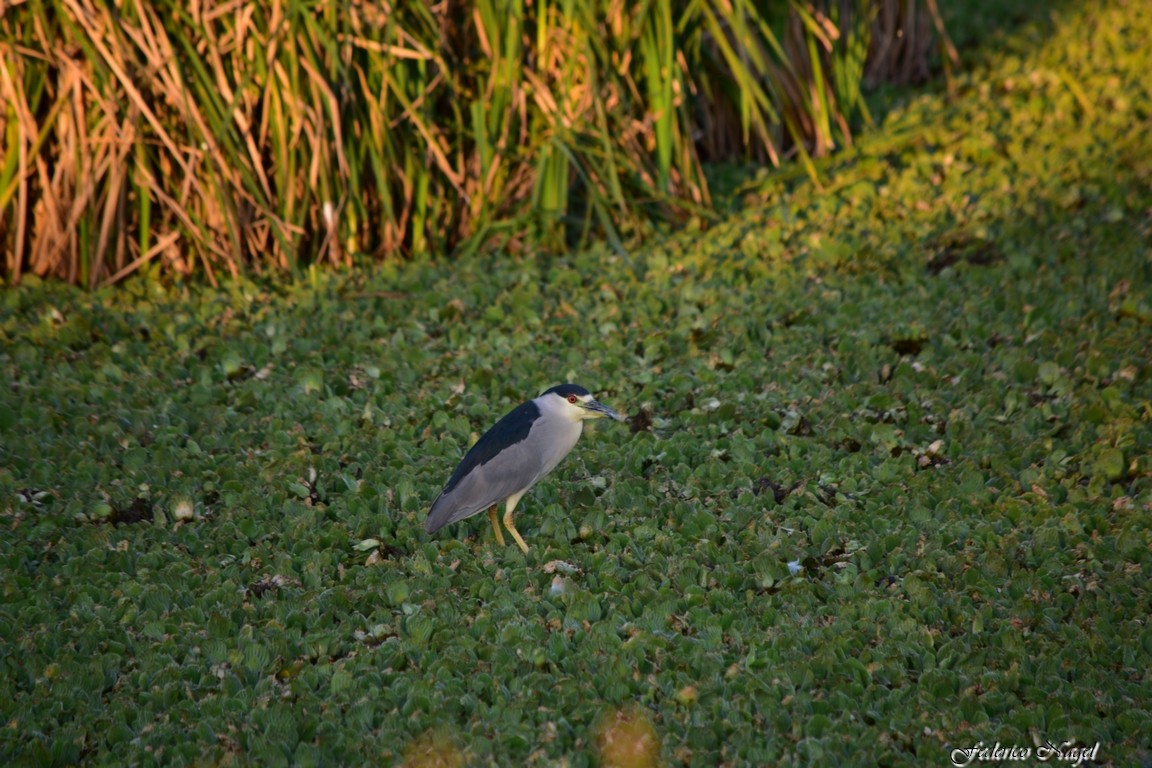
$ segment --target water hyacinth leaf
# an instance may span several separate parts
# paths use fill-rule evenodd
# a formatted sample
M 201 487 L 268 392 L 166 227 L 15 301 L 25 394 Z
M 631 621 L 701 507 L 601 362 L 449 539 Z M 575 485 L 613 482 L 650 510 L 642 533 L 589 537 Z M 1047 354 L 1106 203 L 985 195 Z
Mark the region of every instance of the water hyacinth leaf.
M 1125 461 L 1123 451 L 1118 448 L 1107 448 L 1099 453 L 1095 463 L 1095 469 L 1110 482 L 1116 482 L 1122 479 L 1125 473 Z

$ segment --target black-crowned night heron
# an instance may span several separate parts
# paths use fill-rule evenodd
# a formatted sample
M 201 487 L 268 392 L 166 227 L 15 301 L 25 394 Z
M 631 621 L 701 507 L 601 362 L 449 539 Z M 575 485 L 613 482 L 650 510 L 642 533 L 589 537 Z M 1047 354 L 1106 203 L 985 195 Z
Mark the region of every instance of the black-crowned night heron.
M 582 433 L 584 420 L 608 417 L 622 422 L 622 417 L 611 408 L 595 400 L 587 390 L 574 384 L 562 384 L 517 407 L 498 421 L 467 453 L 432 506 L 425 524 L 425 531 L 432 533 L 451 523 L 468 518 L 487 509 L 498 543 L 505 544 L 494 505 L 505 501 L 504 525 L 525 554 L 529 548 L 513 525 L 513 513 L 522 496 L 552 470 L 574 447 Z

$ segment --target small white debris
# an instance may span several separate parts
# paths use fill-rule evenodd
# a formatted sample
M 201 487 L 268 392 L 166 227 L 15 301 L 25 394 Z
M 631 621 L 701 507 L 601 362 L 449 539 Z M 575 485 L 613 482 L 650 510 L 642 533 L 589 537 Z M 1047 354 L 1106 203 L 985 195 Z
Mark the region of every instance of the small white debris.
M 543 566 L 543 570 L 549 574 L 557 572 L 570 575 L 580 573 L 581 569 L 577 566 L 562 560 L 554 560 L 547 563 Z
M 195 517 L 195 511 L 192 503 L 186 499 L 179 499 L 174 503 L 172 511 L 175 520 L 181 522 L 190 520 Z
M 795 575 L 799 573 L 803 568 L 798 559 L 787 563 L 790 574 Z

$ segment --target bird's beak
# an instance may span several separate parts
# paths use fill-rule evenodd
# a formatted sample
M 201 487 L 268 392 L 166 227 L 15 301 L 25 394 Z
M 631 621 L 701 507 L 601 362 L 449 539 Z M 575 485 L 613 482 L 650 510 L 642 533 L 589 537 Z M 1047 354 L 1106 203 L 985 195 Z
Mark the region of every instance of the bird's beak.
M 582 404 L 582 407 L 589 413 L 584 417 L 587 419 L 593 419 L 607 417 L 617 421 L 624 421 L 623 417 L 612 408 L 593 399 Z

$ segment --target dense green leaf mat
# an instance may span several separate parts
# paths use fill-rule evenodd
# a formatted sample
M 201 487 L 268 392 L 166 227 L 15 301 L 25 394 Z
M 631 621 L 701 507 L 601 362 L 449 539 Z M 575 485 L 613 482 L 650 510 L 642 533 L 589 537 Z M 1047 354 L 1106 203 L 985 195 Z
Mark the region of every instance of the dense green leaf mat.
M 1151 761 L 1152 609 L 1152 149 L 1150 138 L 1152 8 L 1137 0 L 1067 7 L 1053 24 L 1000 39 L 986 69 L 965 75 L 954 100 L 926 94 L 898 109 L 875 135 L 824 167 L 825 191 L 768 177 L 745 186 L 746 210 L 721 226 L 618 257 L 601 250 L 552 261 L 489 259 L 399 265 L 357 278 L 320 277 L 302 288 L 163 289 L 140 281 L 95 297 L 36 282 L 0 294 L 0 637 L 0 763 L 7 765 L 377 765 L 397 761 L 425 733 L 471 765 L 594 765 L 598 722 L 618 708 L 651 725 L 668 764 L 946 765 L 952 749 L 977 745 L 1100 744 L 1098 758 L 1118 766 Z M 562 380 L 575 380 L 632 417 L 631 425 L 593 425 L 571 457 L 521 503 L 518 524 L 533 549 L 498 548 L 483 516 L 427 538 L 420 526 L 429 504 L 471 440 L 518 401 Z

